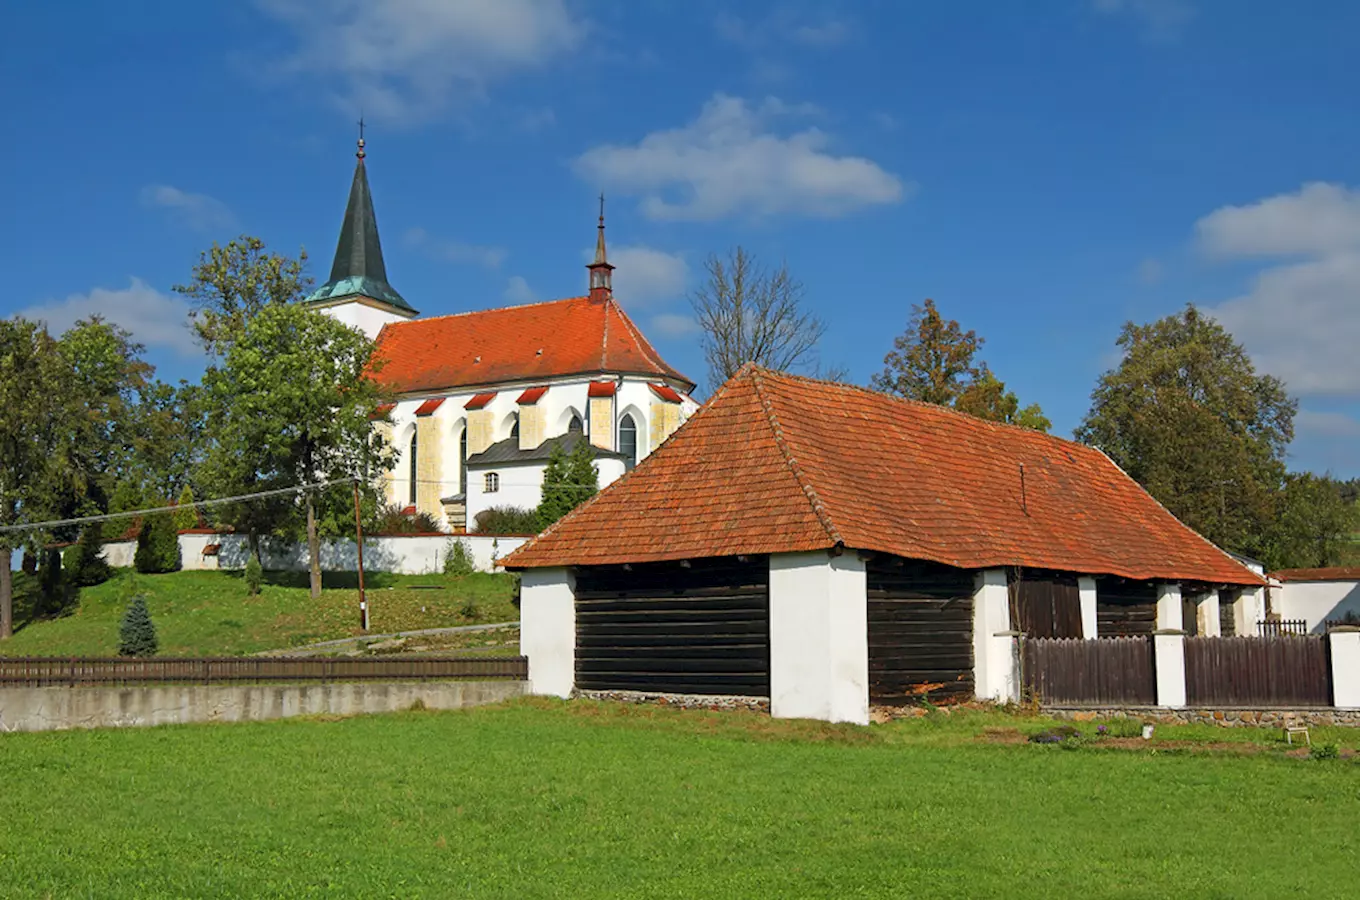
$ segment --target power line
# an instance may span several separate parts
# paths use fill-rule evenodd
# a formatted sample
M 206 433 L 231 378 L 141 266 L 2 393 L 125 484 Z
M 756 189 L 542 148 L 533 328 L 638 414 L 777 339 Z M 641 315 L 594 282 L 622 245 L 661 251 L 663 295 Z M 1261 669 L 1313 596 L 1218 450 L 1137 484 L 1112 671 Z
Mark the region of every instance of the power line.
M 197 508 L 291 494 L 298 495 L 311 490 L 317 490 L 338 484 L 350 484 L 354 479 L 337 479 L 228 497 L 197 501 L 182 506 L 176 505 L 130 511 L 14 525 L 0 526 L 0 534 L 12 533 L 71 525 L 82 525 L 128 518 L 134 518 L 153 514 L 178 511 L 188 507 Z

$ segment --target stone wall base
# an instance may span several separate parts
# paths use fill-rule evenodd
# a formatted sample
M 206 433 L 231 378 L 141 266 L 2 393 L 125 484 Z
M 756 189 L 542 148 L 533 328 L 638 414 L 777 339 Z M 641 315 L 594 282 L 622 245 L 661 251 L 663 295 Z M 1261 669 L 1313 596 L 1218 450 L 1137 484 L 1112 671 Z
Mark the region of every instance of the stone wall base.
M 453 709 L 499 702 L 525 693 L 525 682 L 512 680 L 490 681 L 385 682 L 255 685 L 166 685 L 150 687 L 7 687 L 0 690 L 0 732 L 64 730 L 77 728 L 128 727 L 207 722 L 259 721 L 303 715 L 348 715 L 397 711 L 418 706 L 430 709 Z
M 1360 727 L 1360 709 L 1320 708 L 1253 708 L 1173 709 L 1162 707 L 1045 707 L 1041 711 L 1056 718 L 1080 721 L 1103 719 L 1129 718 L 1167 724 L 1209 724 L 1226 727 L 1283 727 L 1286 722 L 1305 724 L 1311 726 L 1345 726 Z
M 746 709 L 769 713 L 769 698 L 763 697 L 711 695 L 699 695 L 621 691 L 596 691 L 574 690 L 571 696 L 585 699 L 670 706 L 687 709 Z

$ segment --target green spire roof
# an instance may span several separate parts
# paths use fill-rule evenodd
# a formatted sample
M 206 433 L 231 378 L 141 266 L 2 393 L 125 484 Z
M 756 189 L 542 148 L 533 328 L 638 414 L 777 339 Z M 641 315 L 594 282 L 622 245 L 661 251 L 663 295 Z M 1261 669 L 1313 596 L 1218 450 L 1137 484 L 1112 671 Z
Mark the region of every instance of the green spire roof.
M 358 158 L 341 231 L 329 280 L 309 296 L 306 303 L 362 295 L 413 314 L 417 313 L 388 282 L 381 249 L 375 214 L 366 173 L 364 143 L 361 137 L 359 143 Z

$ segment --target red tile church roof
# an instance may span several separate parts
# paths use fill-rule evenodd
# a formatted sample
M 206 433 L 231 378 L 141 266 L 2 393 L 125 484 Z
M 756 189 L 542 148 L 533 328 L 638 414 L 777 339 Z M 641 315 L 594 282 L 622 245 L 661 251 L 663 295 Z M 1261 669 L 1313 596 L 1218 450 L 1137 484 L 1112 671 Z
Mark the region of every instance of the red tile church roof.
M 692 387 L 692 383 L 663 360 L 613 298 L 602 301 L 581 297 L 555 301 L 387 324 L 377 336 L 377 381 L 399 394 L 602 372 L 672 378 Z
M 860 388 L 785 375 L 747 365 L 721 388 L 713 399 L 633 471 L 503 561 L 510 568 L 621 563 L 846 548 L 881 552 L 972 569 L 1011 566 L 1146 579 L 1185 580 L 1227 584 L 1262 584 L 1260 578 L 1179 521 L 1098 450 L 1040 432 L 984 421 L 938 406 L 906 401 Z

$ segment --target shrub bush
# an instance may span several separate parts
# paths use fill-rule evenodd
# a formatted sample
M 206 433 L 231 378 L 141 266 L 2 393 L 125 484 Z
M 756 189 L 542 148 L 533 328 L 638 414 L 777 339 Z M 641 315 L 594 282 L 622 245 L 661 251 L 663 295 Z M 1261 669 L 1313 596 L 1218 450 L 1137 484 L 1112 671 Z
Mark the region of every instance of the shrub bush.
M 181 561 L 177 530 L 172 516 L 167 513 L 147 517 L 138 536 L 138 544 L 134 557 L 134 566 L 138 572 L 149 574 L 165 573 L 179 570 Z
M 153 656 L 157 652 L 158 642 L 154 624 L 150 616 L 144 597 L 139 595 L 133 598 L 122 619 L 120 626 L 118 652 L 120 656 L 141 657 Z
M 1320 743 L 1312 746 L 1310 752 L 1311 758 L 1317 760 L 1334 760 L 1340 758 L 1340 749 L 1338 744 L 1334 743 Z
M 538 514 L 536 510 L 509 506 L 500 506 L 484 510 L 475 517 L 475 532 L 480 534 L 499 535 L 537 534 Z
M 447 543 L 443 567 L 444 574 L 453 575 L 466 575 L 475 572 L 475 564 L 472 553 L 465 540 L 454 538 Z
M 176 510 L 173 514 L 176 530 L 185 530 L 198 527 L 200 523 L 200 518 L 197 510 L 194 505 L 195 499 L 191 486 L 186 485 L 178 498 Z
M 243 577 L 249 596 L 257 596 L 261 591 L 263 580 L 263 570 L 257 554 L 251 553 L 244 568 Z
M 37 570 L 37 579 L 39 590 L 33 606 L 33 616 L 40 618 L 48 618 L 67 615 L 75 611 L 77 603 L 77 591 L 68 578 L 62 564 L 62 554 L 53 548 L 42 552 L 42 561 Z
M 419 512 L 409 515 L 403 513 L 401 507 L 390 505 L 382 505 L 376 511 L 370 523 L 365 526 L 365 531 L 377 535 L 434 533 L 442 530 L 436 517 L 426 512 Z
M 113 573 L 112 567 L 100 556 L 103 548 L 102 529 L 100 522 L 88 524 L 83 530 L 77 543 L 67 548 L 63 555 L 63 568 L 70 584 L 81 587 L 98 585 L 109 579 Z

